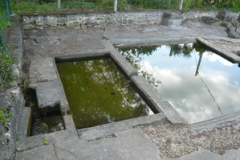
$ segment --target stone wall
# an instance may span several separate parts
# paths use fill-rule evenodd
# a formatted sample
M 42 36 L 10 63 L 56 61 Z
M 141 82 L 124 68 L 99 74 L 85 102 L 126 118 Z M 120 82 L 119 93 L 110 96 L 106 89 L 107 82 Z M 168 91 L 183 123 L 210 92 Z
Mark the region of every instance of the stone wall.
M 32 29 L 37 28 L 35 29 L 51 28 L 62 29 L 66 27 L 69 28 L 81 29 L 92 28 L 96 28 L 100 27 L 100 28 L 108 26 L 134 25 L 160 25 L 162 22 L 162 17 L 166 11 L 146 11 L 144 12 L 128 12 L 106 13 L 78 13 L 74 14 L 56 15 L 43 15 L 35 14 L 26 16 L 22 15 L 23 21 L 23 25 L 24 29 Z M 199 20 L 203 16 L 211 16 L 215 17 L 219 13 L 216 11 L 190 11 L 182 14 L 183 20 Z M 233 13 L 234 16 L 238 16 L 240 13 Z M 180 12 L 175 12 L 180 14 Z

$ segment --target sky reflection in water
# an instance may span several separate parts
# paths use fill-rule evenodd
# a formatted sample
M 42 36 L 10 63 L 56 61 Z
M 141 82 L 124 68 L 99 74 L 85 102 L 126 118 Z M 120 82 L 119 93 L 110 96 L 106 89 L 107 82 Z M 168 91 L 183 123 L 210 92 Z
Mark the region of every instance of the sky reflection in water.
M 230 62 L 208 50 L 203 48 L 200 44 L 182 44 L 178 45 L 168 45 L 156 46 L 140 47 L 119 49 L 120 52 L 138 69 L 139 73 L 144 75 L 152 85 L 156 88 L 158 92 L 170 102 L 180 114 L 183 117 L 190 123 L 194 123 L 210 119 L 221 115 L 240 110 L 240 92 L 239 88 L 240 78 L 238 65 Z M 145 50 L 145 52 L 141 51 Z

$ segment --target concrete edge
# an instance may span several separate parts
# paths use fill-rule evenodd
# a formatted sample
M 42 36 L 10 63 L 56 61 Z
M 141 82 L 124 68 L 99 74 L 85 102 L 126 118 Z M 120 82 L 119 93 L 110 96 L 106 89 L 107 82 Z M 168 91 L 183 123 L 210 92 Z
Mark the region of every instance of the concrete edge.
M 121 70 L 128 76 L 138 75 L 138 73 L 136 69 L 119 53 L 117 49 L 115 49 L 113 45 L 112 45 L 110 41 L 106 40 L 102 40 L 102 44 L 106 47 L 104 48 L 110 52 L 110 56 L 115 63 L 119 68 Z
M 205 37 L 197 37 L 197 39 L 198 41 L 211 49 L 216 52 L 216 53 L 224 58 L 225 58 L 233 63 L 239 63 L 240 61 L 240 57 L 235 54 L 223 49 L 219 48 L 218 47 L 213 45 L 213 44 L 209 42 L 205 39 L 203 38 Z
M 106 56 L 110 54 L 106 49 L 102 49 L 98 50 L 91 50 L 78 52 L 74 52 L 66 55 L 57 55 L 53 58 L 55 59 L 54 64 L 55 62 L 56 61 L 72 60 L 75 59 L 73 60 L 80 59 L 78 60 L 85 59 L 89 59 L 97 57 Z
M 52 133 L 39 135 L 33 136 L 28 137 L 20 139 L 16 142 L 16 152 L 20 152 L 33 149 L 33 148 L 51 144 L 68 140 L 75 138 L 76 138 L 76 134 L 73 134 L 67 130 L 61 130 L 63 131 L 54 132 Z
M 204 132 L 213 130 L 215 128 L 220 128 L 236 124 L 240 122 L 240 111 L 236 111 L 238 112 L 235 112 L 224 115 L 208 120 L 205 121 L 192 124 L 188 125 L 190 126 L 192 130 L 192 134 L 195 135 L 196 135 L 200 134 Z
M 126 47 L 140 45 L 142 46 L 147 45 L 154 45 L 167 44 L 171 44 L 188 43 L 193 43 L 197 42 L 196 37 L 177 37 L 175 38 L 148 38 L 142 39 L 144 38 L 127 39 L 111 39 L 110 42 L 118 47 Z
M 88 141 L 93 140 L 97 138 L 100 138 L 108 136 L 116 133 L 117 132 L 123 131 L 128 129 L 134 127 L 142 125 L 147 125 L 155 123 L 160 123 L 165 122 L 166 118 L 166 117 L 163 113 L 160 113 L 156 114 L 147 116 L 139 117 L 125 120 L 117 122 L 110 123 L 93 127 L 82 129 L 77 130 L 79 138 Z

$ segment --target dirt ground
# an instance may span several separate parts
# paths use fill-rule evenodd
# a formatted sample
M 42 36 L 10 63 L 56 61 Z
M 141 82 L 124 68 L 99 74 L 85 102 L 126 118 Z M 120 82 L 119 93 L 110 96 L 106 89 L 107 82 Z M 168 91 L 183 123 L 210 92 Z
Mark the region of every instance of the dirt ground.
M 211 131 L 207 132 L 194 136 L 191 133 L 191 128 L 184 125 L 178 128 L 174 128 L 171 123 L 167 122 L 160 124 L 155 124 L 147 126 L 141 126 L 141 127 L 145 134 L 149 137 L 152 142 L 158 146 L 160 153 L 160 158 L 177 158 L 191 153 L 198 149 L 197 147 L 201 147 L 212 152 L 219 154 L 224 154 L 226 150 L 233 149 L 238 149 L 240 146 L 240 123 L 230 126 L 222 128 L 216 128 Z

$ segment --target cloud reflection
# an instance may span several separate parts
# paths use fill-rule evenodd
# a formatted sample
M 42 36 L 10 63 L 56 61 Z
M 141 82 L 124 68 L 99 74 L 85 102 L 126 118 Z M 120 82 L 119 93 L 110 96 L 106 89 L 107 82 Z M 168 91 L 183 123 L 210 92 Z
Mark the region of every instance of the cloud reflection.
M 144 70 L 150 75 L 152 75 L 161 81 L 161 84 L 157 86 L 153 85 L 162 96 L 166 98 L 181 115 L 183 117 L 190 123 L 194 123 L 210 119 L 221 115 L 240 110 L 240 91 L 239 86 L 240 80 L 240 76 L 238 76 L 239 69 L 237 65 L 230 62 L 212 52 L 207 50 L 199 44 L 187 45 L 177 45 L 169 46 L 169 45 L 158 47 L 152 52 L 147 54 L 141 53 L 142 52 L 135 53 L 136 57 L 130 57 L 133 59 L 141 59 L 138 62 L 140 67 L 139 71 Z M 127 55 L 127 51 L 126 47 L 122 52 L 123 55 Z M 143 50 L 144 46 L 140 49 Z M 197 66 L 199 67 L 197 72 Z

